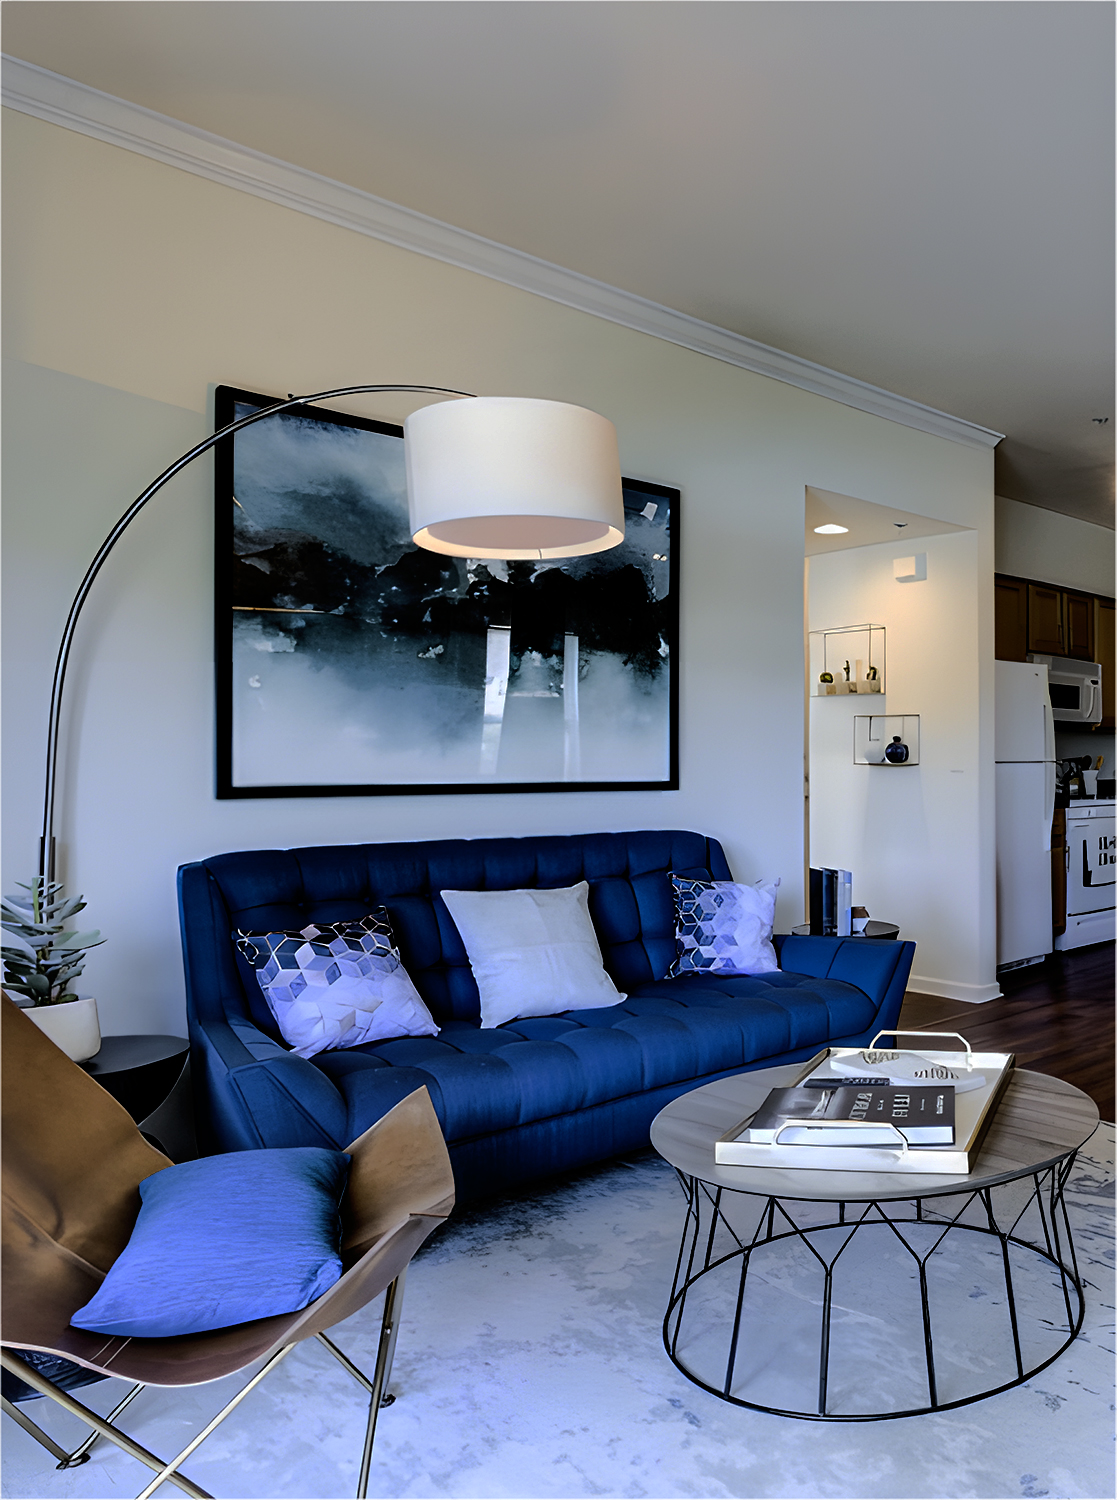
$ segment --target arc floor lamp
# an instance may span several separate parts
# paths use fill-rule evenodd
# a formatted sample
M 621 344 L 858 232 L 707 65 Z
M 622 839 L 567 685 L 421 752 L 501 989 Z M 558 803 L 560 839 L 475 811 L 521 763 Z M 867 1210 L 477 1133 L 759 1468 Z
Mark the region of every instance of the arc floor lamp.
M 55 817 L 62 704 L 71 650 L 81 612 L 104 563 L 135 517 L 173 477 L 219 442 L 247 426 L 302 405 L 361 394 L 406 392 L 463 398 L 419 407 L 404 422 L 406 475 L 411 533 L 416 546 L 461 557 L 527 559 L 580 556 L 608 549 L 624 539 L 624 517 L 616 434 L 612 422 L 590 410 L 565 403 L 517 397 L 481 397 L 451 388 L 405 384 L 361 384 L 278 401 L 229 424 L 189 449 L 147 486 L 115 524 L 92 559 L 70 606 L 56 657 L 49 708 L 39 875 L 47 882 L 55 879 Z

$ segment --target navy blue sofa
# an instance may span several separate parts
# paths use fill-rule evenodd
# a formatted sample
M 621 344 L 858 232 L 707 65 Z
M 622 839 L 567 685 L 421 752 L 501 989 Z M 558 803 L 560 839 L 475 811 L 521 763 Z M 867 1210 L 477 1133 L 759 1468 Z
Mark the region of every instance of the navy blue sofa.
M 193 1067 L 203 1151 L 303 1145 L 345 1146 L 420 1084 L 428 1087 L 450 1148 L 460 1202 L 646 1145 L 654 1114 L 677 1095 L 720 1077 L 808 1057 L 825 1044 L 864 1045 L 880 1029 L 896 1025 L 914 950 L 913 943 L 813 937 L 775 937 L 781 970 L 751 977 L 711 975 L 665 978 L 676 952 L 670 871 L 694 878 L 732 879 L 718 842 L 689 831 L 649 831 L 565 836 L 334 846 L 228 853 L 181 867 L 179 892 Z M 361 917 L 380 904 L 389 912 L 404 964 L 440 1027 L 438 1037 L 401 1038 L 302 1059 L 286 1048 L 256 983 L 242 981 L 231 938 L 234 930 L 291 929 Z M 497 1029 L 481 1029 L 477 988 L 459 935 L 439 894 L 441 889 L 566 888 L 584 879 L 607 970 L 627 998 L 619 1006 L 513 1021 Z

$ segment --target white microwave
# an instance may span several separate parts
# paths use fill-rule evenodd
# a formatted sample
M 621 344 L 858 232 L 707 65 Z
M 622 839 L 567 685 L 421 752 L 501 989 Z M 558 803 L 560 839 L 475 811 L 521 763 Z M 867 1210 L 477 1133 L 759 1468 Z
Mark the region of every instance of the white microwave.
M 1030 662 L 1047 665 L 1049 692 L 1053 719 L 1057 721 L 1090 724 L 1099 724 L 1103 716 L 1101 683 L 1102 679 L 1102 668 L 1100 664 L 1032 653 L 1028 658 Z

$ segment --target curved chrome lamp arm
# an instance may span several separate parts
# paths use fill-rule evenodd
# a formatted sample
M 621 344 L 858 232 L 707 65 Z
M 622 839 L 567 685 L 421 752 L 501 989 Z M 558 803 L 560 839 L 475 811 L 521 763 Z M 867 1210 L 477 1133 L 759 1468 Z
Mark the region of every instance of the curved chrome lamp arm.
M 39 858 L 39 876 L 49 881 L 55 878 L 54 814 L 57 784 L 57 766 L 63 693 L 70 653 L 79 617 L 99 572 L 119 539 L 142 509 L 166 483 L 195 459 L 237 431 L 265 418 L 291 408 L 329 399 L 369 393 L 410 392 L 472 397 L 474 393 L 440 387 L 404 384 L 376 384 L 351 386 L 277 402 L 227 425 L 187 451 L 156 478 L 133 502 L 116 523 L 94 556 L 70 606 L 57 653 L 52 684 L 48 724 L 42 830 Z

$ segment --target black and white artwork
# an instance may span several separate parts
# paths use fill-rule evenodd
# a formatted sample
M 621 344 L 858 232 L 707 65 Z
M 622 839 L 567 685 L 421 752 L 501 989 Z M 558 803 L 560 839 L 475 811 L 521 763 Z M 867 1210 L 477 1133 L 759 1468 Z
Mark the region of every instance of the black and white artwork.
M 582 558 L 521 562 L 450 558 L 417 548 L 409 536 L 402 428 L 310 407 L 261 420 L 216 448 L 217 560 L 218 795 L 227 798 L 471 791 L 661 789 L 677 788 L 678 490 L 625 479 L 626 541 L 610 551 Z M 215 417 L 218 428 L 271 403 L 271 398 L 218 386 Z

